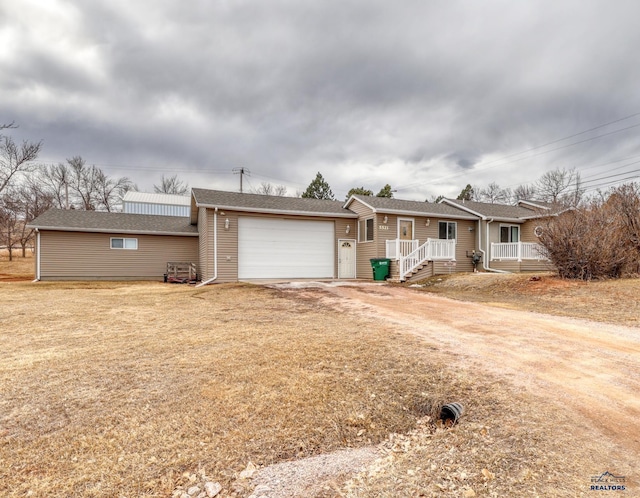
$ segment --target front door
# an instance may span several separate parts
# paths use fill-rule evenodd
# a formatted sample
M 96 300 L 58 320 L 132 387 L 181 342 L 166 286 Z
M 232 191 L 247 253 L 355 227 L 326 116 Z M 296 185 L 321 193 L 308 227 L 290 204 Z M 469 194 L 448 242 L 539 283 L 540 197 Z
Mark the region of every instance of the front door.
M 414 241 L 414 226 L 413 219 L 404 219 L 400 218 L 398 221 L 398 227 L 399 251 L 400 255 L 405 256 L 412 252 L 416 247 Z
M 400 240 L 413 240 L 413 220 L 399 220 L 399 236 Z
M 355 240 L 340 240 L 339 243 L 338 278 L 356 278 L 355 252 Z

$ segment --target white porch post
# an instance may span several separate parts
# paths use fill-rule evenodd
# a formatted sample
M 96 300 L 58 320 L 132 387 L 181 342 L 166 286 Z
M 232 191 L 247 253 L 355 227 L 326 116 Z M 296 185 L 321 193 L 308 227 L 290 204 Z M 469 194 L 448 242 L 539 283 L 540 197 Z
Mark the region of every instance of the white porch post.
M 517 244 L 517 261 L 520 262 L 522 261 L 522 242 L 519 241 Z

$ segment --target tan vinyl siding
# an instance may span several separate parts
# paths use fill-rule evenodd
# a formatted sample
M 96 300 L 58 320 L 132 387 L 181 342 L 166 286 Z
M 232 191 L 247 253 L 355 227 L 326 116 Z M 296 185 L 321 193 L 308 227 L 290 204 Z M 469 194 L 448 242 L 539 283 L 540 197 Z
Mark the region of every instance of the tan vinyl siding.
M 163 280 L 167 262 L 198 262 L 198 237 L 188 236 L 143 235 L 51 231 L 40 230 L 41 280 L 82 280 L 87 279 L 96 280 Z M 138 238 L 138 250 L 110 249 L 110 241 L 111 237 Z
M 383 258 L 386 257 L 386 240 L 394 240 L 398 237 L 397 224 L 397 216 L 391 215 L 378 214 L 374 220 L 374 238 L 377 246 L 376 251 L 377 257 Z M 384 217 L 387 216 L 387 223 L 384 223 Z
M 456 262 L 456 266 L 454 270 L 457 272 L 473 272 L 473 266 L 471 258 L 467 256 L 471 254 L 474 249 L 477 249 L 477 222 L 469 220 L 457 220 Z M 449 269 L 447 268 L 445 272 L 448 273 Z
M 357 242 L 356 278 L 367 279 L 373 279 L 372 267 L 371 266 L 370 259 L 384 256 L 379 256 L 377 252 L 377 248 L 374 240 L 369 242 L 363 243 Z
M 226 210 L 218 212 L 217 222 L 218 248 L 218 279 L 215 281 L 220 283 L 231 282 L 236 282 L 238 279 L 238 219 L 239 213 Z M 225 230 L 225 223 L 228 218 L 229 222 L 229 228 Z M 209 254 L 213 255 L 213 244 L 209 249 Z
M 350 210 L 357 214 L 360 217 L 365 217 L 369 216 L 373 213 L 372 209 L 356 199 L 354 199 L 348 208 Z
M 210 274 L 208 262 L 206 255 L 206 244 L 208 231 L 207 218 L 207 210 L 203 208 L 200 208 L 198 218 L 199 246 L 199 266 L 198 273 L 203 281 L 211 277 Z
M 549 261 L 544 260 L 540 261 L 534 260 L 523 260 L 522 262 L 512 261 L 492 261 L 490 267 L 493 269 L 512 272 L 530 272 L 551 271 L 555 270 L 553 266 Z
M 378 240 L 380 239 L 377 223 L 378 216 L 368 210 L 361 210 L 364 215 L 357 220 L 357 225 L 362 220 L 373 218 L 373 240 L 369 241 L 360 242 L 359 239 L 358 227 L 356 226 L 356 232 L 354 238 L 359 241 L 357 243 L 356 278 L 373 279 L 373 274 L 370 259 L 375 258 L 382 258 L 386 256 L 384 248 L 381 252 Z M 360 204 L 361 207 L 367 207 Z M 356 203 L 354 202 L 352 206 Z
M 539 243 L 539 238 L 535 235 L 534 231 L 536 227 L 541 226 L 543 227 L 546 221 L 546 220 L 537 219 L 535 220 L 529 220 L 521 225 L 521 231 L 520 236 L 522 242 L 528 242 Z

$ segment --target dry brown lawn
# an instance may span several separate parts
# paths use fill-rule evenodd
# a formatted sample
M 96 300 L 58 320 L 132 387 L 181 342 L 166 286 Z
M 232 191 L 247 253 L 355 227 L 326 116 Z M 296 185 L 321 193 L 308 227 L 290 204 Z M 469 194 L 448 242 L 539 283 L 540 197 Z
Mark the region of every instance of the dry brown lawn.
M 551 273 L 529 274 L 513 274 L 467 273 L 433 277 L 421 283 L 424 291 L 431 292 L 455 299 L 484 303 L 490 305 L 553 314 L 561 316 L 574 317 L 603 322 L 634 326 L 640 325 L 640 278 L 617 279 L 585 282 L 562 279 Z
M 164 497 L 189 484 L 189 475 L 201 471 L 223 485 L 221 496 L 248 496 L 249 482 L 235 480 L 250 461 L 259 467 L 345 448 L 381 444 L 385 455 L 370 471 L 344 486 L 337 481 L 322 496 L 588 496 L 589 476 L 604 471 L 614 458 L 615 449 L 601 447 L 597 441 L 572 436 L 573 417 L 489 374 L 449 368 L 446 356 L 416 337 L 376 321 L 321 305 L 318 300 L 298 297 L 293 293 L 247 285 L 220 285 L 203 288 L 155 283 L 0 283 L 0 496 Z M 444 401 L 462 401 L 467 409 L 463 423 L 450 430 L 436 429 L 428 420 Z
M 320 453 L 339 448 L 377 443 L 393 432 L 406 431 L 445 394 L 456 397 L 462 394 L 455 382 L 442 383 L 442 369 L 415 352 L 417 341 L 363 321 L 328 312 L 311 303 L 282 298 L 276 290 L 238 285 L 197 288 L 162 284 L 74 283 L 3 283 L 0 288 L 0 343 L 0 496 L 167 496 L 186 479 L 182 474 L 203 469 L 230 490 L 229 485 L 250 460 L 258 466 Z
M 0 282 L 15 281 L 29 281 L 34 279 L 35 275 L 35 266 L 34 255 L 28 250 L 25 258 L 21 258 L 21 251 L 14 250 L 13 255 L 13 261 L 9 261 L 8 251 L 4 250 L 0 250 Z

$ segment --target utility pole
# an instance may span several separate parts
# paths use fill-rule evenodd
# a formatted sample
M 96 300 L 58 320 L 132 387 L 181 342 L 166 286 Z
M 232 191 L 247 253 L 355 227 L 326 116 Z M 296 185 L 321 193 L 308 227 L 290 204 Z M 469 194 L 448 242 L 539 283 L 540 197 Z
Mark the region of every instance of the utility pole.
M 245 174 L 249 176 L 250 176 L 250 171 L 245 169 L 244 167 L 239 167 L 241 168 L 235 168 L 231 171 L 235 174 L 239 174 L 240 176 L 240 193 L 243 193 L 243 177 Z

